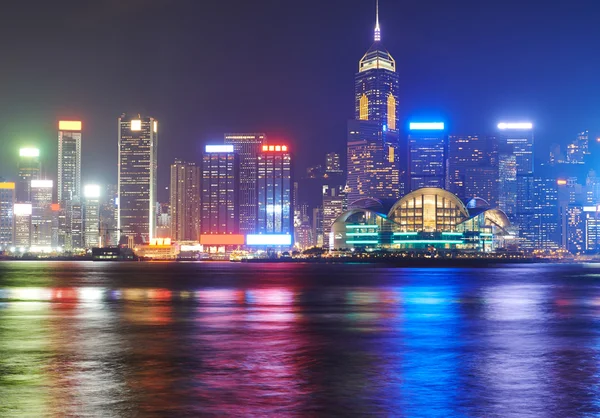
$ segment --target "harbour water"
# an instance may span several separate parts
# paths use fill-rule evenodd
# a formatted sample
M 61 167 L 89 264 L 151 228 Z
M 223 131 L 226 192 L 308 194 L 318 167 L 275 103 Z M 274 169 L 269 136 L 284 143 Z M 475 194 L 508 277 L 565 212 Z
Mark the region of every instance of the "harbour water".
M 489 268 L 399 268 L 359 264 L 119 263 L 22 261 L 0 263 L 0 417 L 291 416 L 392 416 L 423 417 L 474 416 L 499 417 L 524 416 L 567 417 L 600 415 L 600 265 L 514 265 Z

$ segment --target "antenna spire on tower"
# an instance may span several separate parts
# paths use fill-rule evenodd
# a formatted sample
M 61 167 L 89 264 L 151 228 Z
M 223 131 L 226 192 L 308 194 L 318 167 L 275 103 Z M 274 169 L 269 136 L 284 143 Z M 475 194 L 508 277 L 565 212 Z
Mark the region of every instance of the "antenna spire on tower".
M 379 6 L 379 0 L 376 0 L 376 24 L 375 28 L 374 37 L 375 42 L 377 42 L 381 40 L 381 34 L 379 22 L 379 9 L 378 4 Z

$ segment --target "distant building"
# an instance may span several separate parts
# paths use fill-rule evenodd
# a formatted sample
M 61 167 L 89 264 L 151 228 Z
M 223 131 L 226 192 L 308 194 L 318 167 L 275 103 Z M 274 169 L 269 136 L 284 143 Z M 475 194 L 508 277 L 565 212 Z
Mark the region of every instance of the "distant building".
M 323 247 L 324 243 L 323 215 L 323 210 L 322 206 L 315 208 L 313 208 L 312 223 L 313 246 L 319 247 Z
M 31 201 L 32 205 L 31 222 L 31 246 L 47 248 L 52 246 L 52 212 L 53 180 L 31 180 Z
M 572 204 L 567 206 L 566 210 L 567 230 L 565 246 L 570 253 L 575 254 L 583 253 L 586 249 L 586 238 L 585 214 L 583 211 L 583 206 L 575 204 Z
M 153 117 L 131 116 L 124 114 L 118 120 L 119 155 L 118 180 L 118 227 L 123 242 L 129 242 L 131 237 L 134 243 L 148 242 L 154 237 L 155 227 L 154 205 L 157 199 L 157 166 L 158 122 Z
M 201 170 L 193 163 L 185 162 L 177 158 L 171 166 L 170 190 L 170 204 L 171 238 L 176 241 L 198 241 L 200 229 L 200 186 Z
M 346 196 L 341 187 L 324 187 L 323 194 L 323 245 L 325 248 L 329 248 L 331 242 L 333 245 L 333 240 L 330 239 L 330 234 L 333 223 L 345 210 L 347 205 L 346 202 Z
M 164 203 L 157 203 L 157 211 L 156 215 L 157 217 L 156 238 L 170 238 L 173 236 L 172 231 L 172 225 L 171 208 L 170 204 Z M 200 206 L 198 206 L 198 217 L 200 212 Z M 197 237 L 196 239 L 192 241 L 198 241 Z M 199 219 L 198 221 L 198 229 L 199 227 Z M 197 233 L 199 235 L 199 228 Z
M 534 142 L 533 125 L 528 122 L 503 122 L 498 124 L 498 143 L 500 160 L 508 161 L 509 158 L 514 157 L 516 176 L 516 192 L 514 205 L 506 195 L 499 198 L 507 205 L 505 211 L 511 221 L 518 227 L 520 237 L 528 242 L 535 233 L 531 228 L 536 228 L 531 224 L 534 207 L 534 182 L 533 178 L 534 172 Z M 500 172 L 500 184 L 501 190 L 503 180 L 501 167 Z M 502 190 L 506 193 L 506 187 Z
M 18 179 L 16 183 L 16 199 L 18 203 L 31 202 L 31 181 L 40 179 L 41 172 L 40 153 L 38 148 L 22 148 L 19 150 L 18 171 Z
M 99 247 L 100 243 L 100 205 L 101 191 L 99 185 L 93 185 L 85 185 L 84 190 L 85 205 L 84 208 L 84 247 L 89 249 Z
M 294 211 L 292 197 L 292 161 L 290 152 L 287 145 L 263 145 L 258 157 L 258 181 L 257 185 L 258 203 L 258 213 L 257 234 L 293 234 L 293 217 Z
M 410 132 L 408 140 L 409 144 L 409 149 L 408 153 L 409 157 L 408 169 L 409 175 L 409 191 L 413 191 L 425 187 L 442 188 L 446 187 L 446 171 L 447 149 L 447 141 L 443 123 L 439 122 L 427 122 L 423 123 L 410 123 Z
M 326 160 L 325 169 L 326 173 L 332 175 L 344 173 L 341 166 L 341 159 L 340 154 L 333 152 L 326 154 Z
M 498 207 L 498 191 L 499 187 L 498 172 L 498 167 L 488 166 L 480 166 L 478 167 L 472 167 L 464 169 L 464 176 L 463 191 L 465 198 L 462 200 L 467 200 L 471 198 L 478 197 L 484 199 L 493 207 Z
M 118 222 L 117 215 L 118 189 L 117 185 L 111 184 L 113 185 L 107 185 L 101 195 L 101 204 L 99 213 L 100 219 L 100 246 L 105 247 L 112 247 L 118 245 L 118 233 L 117 228 Z
M 566 158 L 568 163 L 579 164 L 584 164 L 586 156 L 590 154 L 589 151 L 589 133 L 587 130 L 577 134 L 576 138 L 572 142 L 568 144 L 567 149 L 567 153 Z
M 230 133 L 225 135 L 224 142 L 228 145 L 233 145 L 234 151 L 238 156 L 239 160 L 239 231 L 243 234 L 251 234 L 256 232 L 258 215 L 257 188 L 257 167 L 258 155 L 261 151 L 262 145 L 267 143 L 267 138 L 265 133 Z
M 530 226 L 530 231 L 524 231 L 531 233 L 533 249 L 554 250 L 560 248 L 560 214 L 558 196 L 558 187 L 555 178 L 534 178 L 534 213 L 532 218 L 532 222 L 527 222 Z
M 73 232 L 71 229 L 73 222 L 72 208 L 78 206 L 76 202 L 80 202 L 82 198 L 81 187 L 82 121 L 59 121 L 58 128 L 58 167 L 57 198 L 61 208 L 61 221 L 58 228 L 59 244 L 70 251 L 73 248 L 81 248 L 81 240 L 78 233 L 76 239 L 77 242 L 73 243 Z M 77 218 L 74 225 L 78 225 Z
M 82 126 L 82 121 L 60 121 L 58 135 L 58 175 L 57 196 L 59 203 L 69 200 L 76 197 L 81 197 L 81 168 Z
M 4 250 L 13 245 L 14 239 L 14 216 L 15 192 L 16 183 L 10 182 L 0 182 L 0 251 Z
M 16 203 L 14 206 L 14 245 L 21 250 L 22 249 L 28 250 L 31 245 L 32 231 L 32 203 Z
M 498 163 L 497 152 L 494 147 L 495 138 L 476 135 L 453 135 L 448 138 L 447 189 L 458 196 L 461 200 L 466 201 L 474 197 L 479 197 L 485 199 L 494 207 L 498 205 Z
M 201 194 L 201 234 L 238 234 L 239 230 L 238 204 L 239 182 L 238 158 L 233 145 L 207 145 L 203 156 L 202 165 Z

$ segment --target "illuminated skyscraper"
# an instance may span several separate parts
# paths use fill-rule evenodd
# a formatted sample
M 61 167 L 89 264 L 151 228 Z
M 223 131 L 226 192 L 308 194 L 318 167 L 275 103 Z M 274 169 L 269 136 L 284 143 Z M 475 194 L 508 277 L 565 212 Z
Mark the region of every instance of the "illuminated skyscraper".
M 107 185 L 103 192 L 101 192 L 102 201 L 99 214 L 100 218 L 100 245 L 104 247 L 115 246 L 118 244 L 117 222 L 118 214 L 117 206 L 118 198 L 118 188 L 116 184 L 110 184 L 112 185 Z
M 403 191 L 399 179 L 402 168 L 399 163 L 405 158 L 399 154 L 398 139 L 398 94 L 399 78 L 396 72 L 396 62 L 381 43 L 381 33 L 379 23 L 379 9 L 377 4 L 376 22 L 374 38 L 374 43 L 360 60 L 358 71 L 355 76 L 355 121 L 349 121 L 348 126 L 347 157 L 347 185 L 349 189 L 348 198 L 349 202 L 365 197 L 384 198 L 397 198 Z
M 100 227 L 99 223 L 100 219 L 100 185 L 85 185 L 84 190 L 85 205 L 84 206 L 84 248 L 91 248 L 98 247 L 100 243 Z
M 458 196 L 463 202 L 475 197 L 484 198 L 493 208 L 498 206 L 498 176 L 497 151 L 495 145 L 495 138 L 476 135 L 453 135 L 448 137 L 447 189 Z
M 130 117 L 124 114 L 118 119 L 119 144 L 118 191 L 118 229 L 120 229 L 121 240 L 126 241 L 122 238 L 133 239 L 134 243 L 148 242 L 154 237 L 155 229 L 155 222 L 154 209 L 156 201 L 158 126 L 157 120 L 151 117 Z
M 498 195 L 499 209 L 505 212 L 510 219 L 514 219 L 513 215 L 516 213 L 517 185 L 517 178 L 516 157 L 512 154 L 501 153 L 498 158 L 498 186 L 499 190 Z
M 52 243 L 52 210 L 53 180 L 31 180 L 31 201 L 32 205 L 31 224 L 31 246 L 51 247 Z
M 533 225 L 534 205 L 534 192 L 535 188 L 533 176 L 534 170 L 534 160 L 533 149 L 534 145 L 533 124 L 528 122 L 503 122 L 498 124 L 499 156 L 506 161 L 514 157 L 516 176 L 516 193 L 513 207 L 508 207 L 512 200 L 504 196 L 500 196 L 501 204 L 507 205 L 503 208 L 511 221 L 519 230 L 520 237 L 524 240 L 532 240 L 535 234 Z M 500 183 L 502 188 L 502 170 L 500 170 Z M 531 244 L 523 244 L 526 246 Z
M 252 234 L 256 232 L 257 214 L 258 207 L 257 202 L 257 158 L 263 144 L 267 142 L 265 133 L 230 133 L 225 135 L 224 142 L 228 145 L 233 145 L 234 151 L 238 156 L 239 160 L 239 220 L 240 224 L 239 231 L 242 234 Z
M 409 192 L 425 187 L 446 188 L 446 180 L 447 140 L 444 129 L 444 123 L 438 122 L 428 122 L 426 123 L 410 123 L 409 146 L 409 161 L 408 165 L 409 183 Z
M 498 123 L 499 132 L 498 136 L 500 152 L 512 154 L 516 157 L 517 171 L 517 176 L 522 176 L 533 175 L 534 169 L 534 154 L 533 156 L 534 147 L 533 124 L 527 122 L 525 123 Z
M 334 241 L 330 237 L 331 227 L 333 223 L 346 209 L 346 197 L 341 187 L 332 187 L 324 186 L 323 195 L 323 244 L 325 248 L 329 248 Z
M 22 148 L 19 150 L 18 171 L 18 180 L 16 184 L 16 198 L 17 202 L 31 202 L 31 180 L 39 180 L 41 173 L 40 153 L 38 148 Z
M 567 162 L 577 164 L 584 164 L 586 156 L 590 154 L 589 151 L 589 133 L 587 130 L 577 134 L 576 139 L 571 142 L 567 147 L 567 154 L 566 156 Z
M 398 162 L 398 147 L 397 142 L 384 140 L 388 132 L 383 131 L 378 123 L 358 120 L 348 121 L 347 168 L 348 204 L 362 198 L 396 199 L 402 192 Z
M 238 157 L 234 150 L 233 145 L 207 145 L 203 156 L 202 167 L 201 192 L 201 234 L 237 234 L 239 230 L 238 203 L 239 183 L 239 174 Z
M 358 72 L 355 77 L 355 119 L 377 122 L 388 131 L 397 134 L 398 130 L 398 110 L 397 105 L 398 99 L 399 77 L 396 71 L 396 62 L 381 43 L 381 33 L 379 25 L 379 12 L 377 3 L 376 21 L 374 43 L 360 60 Z
M 326 154 L 326 163 L 325 168 L 326 174 L 330 175 L 335 174 L 342 174 L 341 159 L 340 154 L 333 152 Z
M 13 244 L 14 240 L 14 218 L 13 214 L 15 201 L 15 183 L 11 182 L 0 182 L 0 252 Z
M 82 135 L 82 125 L 81 121 L 59 121 L 58 142 L 58 180 L 57 199 L 61 203 L 76 197 L 81 197 L 81 157 Z
M 19 248 L 27 249 L 31 246 L 32 224 L 32 203 L 16 203 L 14 206 L 14 245 Z
M 261 234 L 293 234 L 292 177 L 291 156 L 286 145 L 263 145 L 258 157 L 258 219 L 257 232 Z
M 566 208 L 565 212 L 566 222 L 566 233 L 562 243 L 570 253 L 575 254 L 582 253 L 586 248 L 586 242 L 585 237 L 586 233 L 586 229 L 585 225 L 586 221 L 586 217 L 582 206 L 578 204 L 569 204 Z
M 176 159 L 171 166 L 170 189 L 170 224 L 171 237 L 176 241 L 198 241 L 200 229 L 200 170 L 195 164 Z

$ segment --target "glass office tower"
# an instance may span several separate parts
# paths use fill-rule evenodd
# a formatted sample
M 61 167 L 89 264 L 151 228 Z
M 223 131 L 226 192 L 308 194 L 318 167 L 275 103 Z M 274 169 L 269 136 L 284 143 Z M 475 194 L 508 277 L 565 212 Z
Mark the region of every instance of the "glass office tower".
M 292 165 L 291 156 L 287 145 L 263 145 L 258 157 L 258 186 L 257 190 L 258 200 L 258 217 L 257 232 L 261 234 L 292 234 L 293 228 L 292 181 Z
M 126 242 L 141 243 L 148 242 L 155 236 L 155 223 L 154 208 L 157 198 L 156 194 L 157 182 L 157 161 L 158 123 L 156 119 L 139 115 L 133 117 L 123 114 L 118 120 L 118 144 L 119 148 L 118 163 L 118 229 L 120 229 L 120 240 Z
M 239 160 L 239 232 L 242 234 L 251 234 L 256 232 L 257 214 L 258 207 L 257 200 L 257 158 L 262 149 L 262 145 L 266 143 L 266 135 L 263 133 L 231 133 L 225 134 L 224 141 L 226 145 L 233 145 L 234 151 L 238 156 Z
M 238 157 L 234 150 L 233 145 L 207 145 L 203 156 L 202 165 L 201 196 L 201 234 L 237 234 L 239 230 L 238 203 L 239 182 Z

